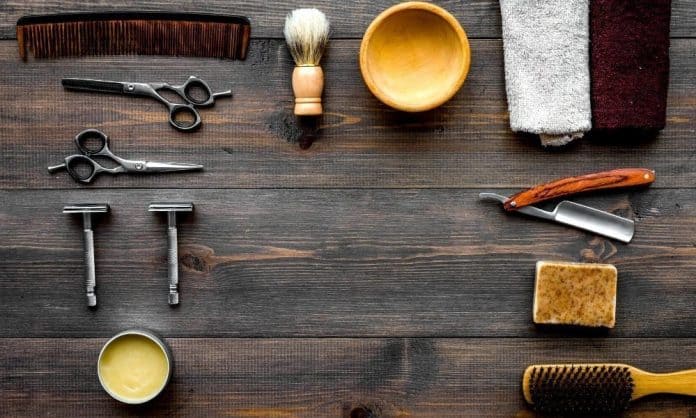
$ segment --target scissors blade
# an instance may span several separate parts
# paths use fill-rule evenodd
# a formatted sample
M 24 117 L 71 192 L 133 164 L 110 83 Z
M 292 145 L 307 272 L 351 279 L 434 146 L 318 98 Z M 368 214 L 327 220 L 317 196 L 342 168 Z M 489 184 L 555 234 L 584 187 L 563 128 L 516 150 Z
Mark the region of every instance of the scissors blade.
M 145 170 L 143 171 L 154 173 L 170 172 L 183 171 L 195 171 L 202 170 L 203 166 L 198 164 L 178 163 L 172 163 L 158 162 L 146 161 L 145 164 Z
M 533 206 L 525 206 L 515 211 L 531 216 L 563 224 L 604 236 L 626 243 L 630 242 L 634 234 L 634 221 L 614 214 L 583 205 L 570 201 L 562 201 L 557 205 L 553 211 L 546 211 Z M 504 204 L 509 198 L 493 193 L 480 193 L 479 198 L 485 200 L 494 200 Z
M 110 93 L 116 93 L 120 94 L 125 92 L 126 87 L 126 83 L 110 81 L 75 78 L 64 78 L 61 82 L 65 89 L 71 90 L 93 92 Z

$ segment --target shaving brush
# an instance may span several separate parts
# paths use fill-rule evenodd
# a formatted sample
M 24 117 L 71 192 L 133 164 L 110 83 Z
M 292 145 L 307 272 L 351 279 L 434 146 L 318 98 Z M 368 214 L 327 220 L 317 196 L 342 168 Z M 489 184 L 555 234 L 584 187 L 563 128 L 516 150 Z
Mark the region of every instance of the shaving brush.
M 290 52 L 296 64 L 292 77 L 292 85 L 295 98 L 294 114 L 302 116 L 315 115 L 322 115 L 321 97 L 324 84 L 324 75 L 319 63 L 328 41 L 329 29 L 329 23 L 324 14 L 316 9 L 297 9 L 288 14 L 285 22 L 284 35 Z

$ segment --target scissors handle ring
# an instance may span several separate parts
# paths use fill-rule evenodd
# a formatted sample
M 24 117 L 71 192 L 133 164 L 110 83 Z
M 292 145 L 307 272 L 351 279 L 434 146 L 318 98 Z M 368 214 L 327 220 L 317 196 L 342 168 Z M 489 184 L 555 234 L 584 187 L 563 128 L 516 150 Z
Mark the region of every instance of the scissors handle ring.
M 170 104 L 169 107 L 170 111 L 169 116 L 169 123 L 176 129 L 184 132 L 193 131 L 200 127 L 202 121 L 200 115 L 193 105 L 187 104 Z M 177 117 L 182 115 L 187 115 L 193 117 L 193 122 L 183 122 L 177 120 Z
M 203 80 L 194 76 L 190 76 L 184 84 L 180 86 L 177 86 L 185 100 L 186 100 L 191 104 L 195 106 L 205 107 L 213 105 L 216 97 L 209 85 Z M 198 90 L 202 95 L 199 97 L 194 93 L 194 89 Z
M 72 155 L 65 158 L 65 168 L 69 175 L 76 181 L 83 184 L 88 184 L 92 182 L 98 173 L 105 170 L 98 163 L 86 155 L 76 154 L 77 155 Z M 89 175 L 81 175 L 77 170 L 75 165 L 80 163 L 83 163 L 92 168 L 88 174 Z
M 84 156 L 95 156 L 100 155 L 111 156 L 112 154 L 108 146 L 108 135 L 97 129 L 86 129 L 79 133 L 75 137 L 75 142 L 78 149 Z M 96 139 L 99 141 L 100 145 L 98 149 L 92 149 L 87 146 L 86 143 L 89 139 Z

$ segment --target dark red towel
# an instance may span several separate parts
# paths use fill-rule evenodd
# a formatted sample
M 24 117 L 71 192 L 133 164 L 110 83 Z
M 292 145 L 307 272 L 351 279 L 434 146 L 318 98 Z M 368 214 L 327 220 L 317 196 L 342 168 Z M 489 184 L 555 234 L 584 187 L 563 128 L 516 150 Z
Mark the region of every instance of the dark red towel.
M 591 86 L 593 129 L 621 129 L 625 128 L 662 129 L 665 124 L 665 114 L 669 69 L 669 35 L 671 0 L 591 0 L 590 10 Z

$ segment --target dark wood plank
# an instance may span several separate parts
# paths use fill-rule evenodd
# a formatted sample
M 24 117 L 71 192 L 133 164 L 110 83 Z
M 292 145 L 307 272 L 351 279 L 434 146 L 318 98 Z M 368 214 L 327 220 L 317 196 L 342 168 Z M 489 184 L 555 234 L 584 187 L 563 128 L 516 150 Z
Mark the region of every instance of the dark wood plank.
M 95 363 L 103 339 L 67 339 L 0 339 L 0 407 L 5 415 L 16 417 L 57 416 L 123 416 L 155 413 L 162 416 L 307 417 L 474 417 L 535 417 L 523 402 L 520 387 L 521 375 L 526 365 L 550 362 L 600 362 L 621 361 L 654 371 L 663 372 L 691 367 L 696 356 L 696 339 L 578 339 L 566 341 L 551 339 L 247 339 L 169 339 L 175 357 L 175 376 L 166 391 L 149 405 L 139 408 L 128 407 L 110 399 L 100 386 L 96 376 Z M 625 417 L 652 417 L 691 418 L 696 410 L 696 399 L 661 395 L 634 402 Z M 359 413 L 365 410 L 373 411 L 372 415 Z
M 691 368 L 696 354 L 696 241 L 695 134 L 696 61 L 696 26 L 696 0 L 673 0 L 670 90 L 667 128 L 656 141 L 588 139 L 562 152 L 543 152 L 533 140 L 509 132 L 504 90 L 501 41 L 498 6 L 495 0 L 437 1 L 459 19 L 472 39 L 473 64 L 469 79 L 455 99 L 437 111 L 412 116 L 392 111 L 375 100 L 363 85 L 357 66 L 358 39 L 376 13 L 394 2 L 314 2 L 333 22 L 332 40 L 326 59 L 326 111 L 315 143 L 306 151 L 296 144 L 301 131 L 293 117 L 289 75 L 293 65 L 281 37 L 283 16 L 299 2 L 145 1 L 8 1 L 2 2 L 0 22 L 0 162 L 0 370 L 0 416 L 86 416 L 385 417 L 534 416 L 523 403 L 519 389 L 521 372 L 528 363 L 620 360 L 655 372 Z M 19 62 L 13 25 L 21 14 L 124 9 L 241 13 L 252 18 L 254 37 L 247 62 L 154 57 L 109 57 Z M 475 199 L 480 189 L 497 188 L 504 193 L 556 177 L 620 166 L 655 167 L 659 178 L 651 190 L 593 194 L 576 200 L 637 219 L 637 238 L 628 246 L 570 229 L 503 213 L 502 209 Z M 543 259 L 610 262 L 619 268 L 617 329 L 595 333 L 535 328 L 531 322 L 534 261 Z M 99 348 L 109 335 L 131 326 L 149 327 L 168 337 L 176 359 L 176 377 L 163 396 L 144 408 L 128 408 L 111 400 L 99 387 L 94 368 Z M 64 76 L 176 82 L 196 73 L 220 89 L 231 86 L 236 97 L 204 112 L 205 127 L 195 135 L 180 134 L 167 127 L 164 111 L 154 102 L 63 92 L 58 81 Z M 118 155 L 204 163 L 207 171 L 197 175 L 101 178 L 93 191 L 78 187 L 64 173 L 50 177 L 44 169 L 74 151 L 70 138 L 86 126 L 106 130 Z M 84 305 L 80 220 L 60 213 L 63 204 L 80 201 L 109 201 L 113 213 L 95 222 L 99 309 L 91 312 Z M 145 211 L 154 200 L 192 200 L 197 212 L 180 220 L 181 307 L 172 309 L 166 303 L 165 218 Z M 694 417 L 695 399 L 660 396 L 637 402 L 626 417 Z
M 83 11 L 162 10 L 232 14 L 248 16 L 252 23 L 252 38 L 283 38 L 282 31 L 285 17 L 289 11 L 299 7 L 317 7 L 323 11 L 331 21 L 332 38 L 360 38 L 373 18 L 377 16 L 382 10 L 398 1 L 393 0 L 379 1 L 356 1 L 345 3 L 327 0 L 317 0 L 309 6 L 303 2 L 285 0 L 269 2 L 260 0 L 254 0 L 242 2 L 231 2 L 216 0 L 199 3 L 184 1 L 156 1 L 140 0 L 124 2 L 92 1 L 30 1 L 8 0 L 3 5 L 5 14 L 0 20 L 0 39 L 15 38 L 15 23 L 20 16 L 28 14 L 44 14 Z M 500 16 L 497 2 L 492 0 L 479 0 L 465 4 L 455 0 L 438 1 L 438 5 L 452 12 L 460 21 L 470 37 L 500 37 Z M 689 33 L 688 19 L 683 25 L 675 22 L 680 32 Z M 693 0 L 679 0 L 688 3 Z
M 333 41 L 326 63 L 326 112 L 317 141 L 308 151 L 286 141 L 298 138 L 299 129 L 291 112 L 292 100 L 289 78 L 292 65 L 285 47 L 280 41 L 255 41 L 249 60 L 243 64 L 209 60 L 158 58 L 98 58 L 20 63 L 12 42 L 0 42 L 0 63 L 7 70 L 0 74 L 0 119 L 5 123 L 0 138 L 4 169 L 0 174 L 1 188 L 65 188 L 77 186 L 64 172 L 51 177 L 45 170 L 75 150 L 70 138 L 85 127 L 100 127 L 112 137 L 114 151 L 122 156 L 204 163 L 205 173 L 159 176 L 123 176 L 98 179 L 97 187 L 179 187 L 202 188 L 237 187 L 525 187 L 557 177 L 625 166 L 642 166 L 657 169 L 656 187 L 692 187 L 696 183 L 694 98 L 696 94 L 696 63 L 693 58 L 696 40 L 673 40 L 667 127 L 655 141 L 588 139 L 562 152 L 543 151 L 536 140 L 509 132 L 503 77 L 501 41 L 495 40 L 473 41 L 474 59 L 470 78 L 454 100 L 437 110 L 416 116 L 391 111 L 374 99 L 364 86 L 356 64 L 358 41 Z M 165 109 L 150 100 L 63 91 L 58 80 L 63 76 L 84 76 L 109 79 L 158 80 L 182 81 L 187 74 L 197 74 L 219 89 L 232 87 L 236 96 L 203 113 L 205 126 L 196 134 L 177 133 L 167 125 Z
M 205 4 L 180 0 L 174 1 L 151 1 L 145 0 L 127 1 L 96 1 L 74 0 L 68 1 L 22 0 L 8 0 L 3 3 L 3 14 L 0 20 L 0 39 L 15 38 L 15 23 L 20 16 L 30 14 L 46 14 L 67 12 L 141 10 L 172 10 L 188 12 L 197 12 L 239 14 L 250 17 L 252 24 L 252 36 L 258 38 L 281 38 L 285 15 L 291 10 L 298 7 L 307 7 L 305 3 L 294 1 L 279 1 L 267 2 L 260 0 L 251 0 L 243 2 L 228 2 L 221 0 L 206 1 Z M 332 24 L 332 37 L 341 38 L 360 38 L 371 20 L 381 11 L 397 1 L 392 0 L 380 1 L 354 1 L 347 3 L 325 0 L 316 0 L 311 4 L 326 13 Z M 454 0 L 438 0 L 437 4 L 451 12 L 461 23 L 470 38 L 489 38 L 501 36 L 500 17 L 497 0 L 481 0 L 465 2 Z M 696 0 L 673 0 L 671 35 L 675 37 L 696 37 Z
M 535 328 L 531 321 L 535 261 L 542 259 L 610 262 L 619 269 L 617 327 L 606 335 L 626 337 L 696 337 L 696 238 L 696 190 L 651 189 L 644 191 L 597 194 L 575 200 L 637 219 L 637 235 L 629 246 L 561 226 L 505 213 L 501 207 L 477 200 L 477 190 L 241 190 L 179 190 L 1 191 L 0 268 L 0 336 L 107 336 L 126 326 L 150 325 L 174 336 L 506 336 L 515 337 L 574 336 L 578 334 Z M 95 223 L 99 308 L 95 313 L 84 307 L 81 219 L 60 213 L 63 205 L 76 202 L 109 202 L 113 213 Z M 150 201 L 194 201 L 196 213 L 180 220 L 181 306 L 173 310 L 166 304 L 166 218 L 146 211 Z

